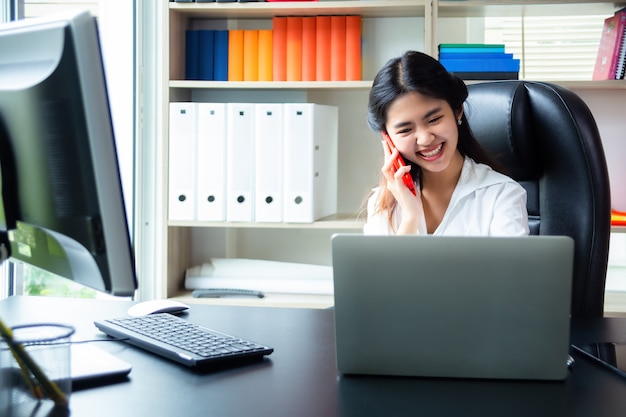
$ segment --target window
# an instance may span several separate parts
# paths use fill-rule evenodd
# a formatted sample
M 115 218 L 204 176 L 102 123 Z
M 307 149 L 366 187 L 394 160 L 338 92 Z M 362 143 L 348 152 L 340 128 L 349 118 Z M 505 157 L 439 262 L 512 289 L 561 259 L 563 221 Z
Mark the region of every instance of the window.
M 485 17 L 485 43 L 502 43 L 506 45 L 506 50 L 521 60 L 520 78 L 552 81 L 591 80 L 596 58 L 605 15 L 569 16 L 557 17 L 553 16 L 489 17 Z
M 88 10 L 95 16 L 97 16 L 99 11 L 99 0 L 68 0 L 64 1 L 42 0 L 23 0 L 23 17 L 25 18 L 36 17 L 68 10 Z

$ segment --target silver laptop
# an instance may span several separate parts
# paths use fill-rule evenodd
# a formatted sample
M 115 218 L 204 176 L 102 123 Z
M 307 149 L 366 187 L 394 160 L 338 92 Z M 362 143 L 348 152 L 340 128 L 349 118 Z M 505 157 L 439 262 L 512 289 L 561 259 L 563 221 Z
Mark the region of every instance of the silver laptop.
M 337 366 L 340 373 L 355 374 L 472 378 L 558 380 L 566 378 L 569 347 L 570 313 L 574 243 L 571 238 L 562 236 L 490 237 L 392 236 L 367 236 L 360 234 L 335 234 L 332 238 Z

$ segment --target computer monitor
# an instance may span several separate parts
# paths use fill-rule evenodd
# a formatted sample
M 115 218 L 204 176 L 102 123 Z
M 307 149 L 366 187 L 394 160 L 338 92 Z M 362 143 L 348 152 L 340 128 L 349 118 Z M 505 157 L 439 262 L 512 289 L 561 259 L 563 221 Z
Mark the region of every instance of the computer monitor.
M 51 18 L 36 18 L 0 25 L 0 165 L 1 169 L 0 240 L 10 260 L 30 264 L 97 290 L 119 296 L 132 296 L 137 287 L 133 255 L 123 196 L 96 21 L 88 12 L 57 15 Z

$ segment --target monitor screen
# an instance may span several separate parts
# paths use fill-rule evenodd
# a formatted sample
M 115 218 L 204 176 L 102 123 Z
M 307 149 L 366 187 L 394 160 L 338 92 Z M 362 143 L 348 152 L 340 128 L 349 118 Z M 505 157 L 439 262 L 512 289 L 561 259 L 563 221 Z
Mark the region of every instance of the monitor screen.
M 29 264 L 103 292 L 121 296 L 132 296 L 137 288 L 133 256 L 123 197 L 96 20 L 87 12 L 31 19 L 0 25 L 0 165 L 1 171 L 0 240 L 10 260 Z

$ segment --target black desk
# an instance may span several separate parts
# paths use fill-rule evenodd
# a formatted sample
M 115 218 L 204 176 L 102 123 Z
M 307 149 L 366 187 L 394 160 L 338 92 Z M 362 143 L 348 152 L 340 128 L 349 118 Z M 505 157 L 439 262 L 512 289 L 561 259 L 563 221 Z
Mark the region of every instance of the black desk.
M 576 357 L 576 364 L 566 382 L 519 382 L 407 378 L 341 377 L 336 373 L 332 310 L 319 310 L 193 305 L 187 317 L 190 321 L 273 346 L 276 351 L 261 363 L 209 373 L 198 373 L 121 342 L 98 342 L 98 346 L 115 354 L 134 366 L 128 381 L 72 392 L 70 417 L 129 416 L 169 417 L 174 416 L 256 416 L 280 417 L 375 416 L 580 416 L 609 417 L 626 415 L 626 381 L 580 357 Z M 130 302 L 74 300 L 27 297 L 13 297 L 0 302 L 0 315 L 11 325 L 41 321 L 69 323 L 77 327 L 76 341 L 104 337 L 93 325 L 93 320 L 125 315 Z M 626 338 L 626 319 L 613 318 L 573 322 L 572 341 L 607 341 Z

